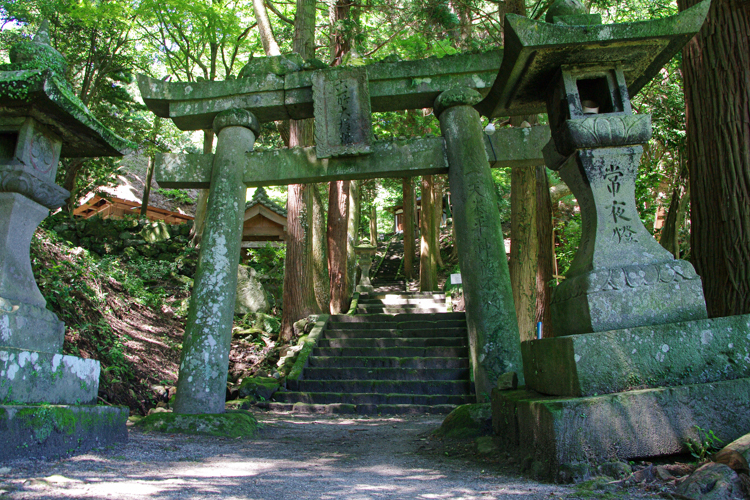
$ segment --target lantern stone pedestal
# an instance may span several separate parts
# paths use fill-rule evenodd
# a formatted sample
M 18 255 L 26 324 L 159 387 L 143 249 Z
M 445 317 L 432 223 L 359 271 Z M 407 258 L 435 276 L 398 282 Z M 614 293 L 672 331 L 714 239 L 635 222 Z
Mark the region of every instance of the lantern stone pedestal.
M 127 440 L 126 423 L 129 409 L 122 407 L 96 406 L 100 369 L 99 361 L 62 354 L 65 326 L 46 306 L 46 302 L 36 284 L 31 267 L 29 249 L 36 226 L 48 215 L 49 211 L 62 205 L 69 193 L 54 183 L 59 157 L 120 155 L 129 145 L 98 123 L 76 98 L 63 78 L 65 60 L 48 43 L 48 36 L 44 25 L 33 41 L 22 42 L 11 50 L 11 64 L 0 66 L 0 96 L 4 105 L 0 111 L 0 402 L 0 425 L 4 445 L 0 450 L 0 459 L 43 456 L 48 457 L 82 451 Z

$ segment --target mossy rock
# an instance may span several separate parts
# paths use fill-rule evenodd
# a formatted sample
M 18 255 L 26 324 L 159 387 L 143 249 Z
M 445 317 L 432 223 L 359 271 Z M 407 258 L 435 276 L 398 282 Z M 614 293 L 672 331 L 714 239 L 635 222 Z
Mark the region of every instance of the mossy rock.
M 239 394 L 240 398 L 252 397 L 260 401 L 269 400 L 274 393 L 280 388 L 280 383 L 277 379 L 269 377 L 251 377 L 243 380 L 243 381 L 239 388 Z
M 258 423 L 252 413 L 240 410 L 234 410 L 219 414 L 180 414 L 164 412 L 154 413 L 145 417 L 135 424 L 137 426 L 148 432 L 159 432 L 177 434 L 203 435 L 234 438 L 241 437 L 252 437 L 257 433 Z
M 440 428 L 436 431 L 436 435 L 457 439 L 464 439 L 473 438 L 484 435 L 488 435 L 492 433 L 492 411 L 490 403 L 479 403 L 462 405 L 453 410 L 445 419 Z

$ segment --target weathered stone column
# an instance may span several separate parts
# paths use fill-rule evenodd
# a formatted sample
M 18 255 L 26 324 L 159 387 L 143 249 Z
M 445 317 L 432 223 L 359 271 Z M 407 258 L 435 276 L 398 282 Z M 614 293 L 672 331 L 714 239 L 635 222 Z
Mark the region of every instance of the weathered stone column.
M 216 152 L 214 156 L 207 213 L 207 223 L 203 235 L 185 334 L 174 411 L 183 414 L 200 414 L 223 413 L 225 409 L 226 379 L 237 284 L 237 267 L 239 262 L 246 189 L 243 180 L 245 153 L 252 150 L 260 124 L 251 112 L 240 109 L 221 112 L 214 120 L 213 127 L 218 137 Z
M 466 314 L 476 394 L 479 401 L 489 395 L 499 375 L 512 371 L 516 372 L 522 384 L 523 376 L 518 327 L 494 186 L 485 150 L 479 113 L 472 107 L 482 99 L 479 93 L 469 89 L 454 89 L 443 93 L 436 99 L 434 109 L 439 118 L 446 145 L 449 167 L 449 179 L 453 203 L 453 212 L 460 266 L 466 303 Z

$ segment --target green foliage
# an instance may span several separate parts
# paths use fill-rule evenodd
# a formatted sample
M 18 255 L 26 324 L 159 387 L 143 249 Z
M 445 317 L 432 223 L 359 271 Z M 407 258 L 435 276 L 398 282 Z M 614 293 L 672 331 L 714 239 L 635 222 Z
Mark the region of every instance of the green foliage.
M 177 189 L 167 189 L 157 188 L 155 192 L 178 202 L 182 204 L 192 204 L 197 201 L 189 195 L 185 190 Z
M 560 275 L 565 275 L 569 269 L 577 252 L 581 236 L 582 224 L 580 212 L 574 212 L 562 223 L 556 225 L 555 230 L 559 243 L 556 249 L 556 253 L 558 261 L 558 271 Z
M 721 449 L 723 442 L 722 440 L 718 438 L 712 430 L 706 430 L 696 425 L 695 427 L 698 434 L 698 439 L 690 439 L 685 442 L 685 444 L 692 456 L 700 463 L 707 461 L 711 454 Z

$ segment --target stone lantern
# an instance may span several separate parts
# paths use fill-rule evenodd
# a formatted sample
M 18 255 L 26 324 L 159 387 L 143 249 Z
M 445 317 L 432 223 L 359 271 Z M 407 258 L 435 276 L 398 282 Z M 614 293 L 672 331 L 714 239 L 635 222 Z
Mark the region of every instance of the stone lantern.
M 32 41 L 21 42 L 10 50 L 11 64 L 0 66 L 0 397 L 2 404 L 0 427 L 4 429 L 5 445 L 0 452 L 0 459 L 28 456 L 50 456 L 126 440 L 125 424 L 128 414 L 127 407 L 96 406 L 100 368 L 99 362 L 62 354 L 65 326 L 46 306 L 46 302 L 35 283 L 28 250 L 36 227 L 50 212 L 63 204 L 70 194 L 54 183 L 60 157 L 120 156 L 129 148 L 129 144 L 108 130 L 92 116 L 64 79 L 66 63 L 61 54 L 51 47 L 46 22 Z
M 572 480 L 587 464 L 687 452 L 685 442 L 699 438 L 697 429 L 710 429 L 726 443 L 746 433 L 750 420 L 750 315 L 707 319 L 701 282 L 690 263 L 676 259 L 658 244 L 641 222 L 635 201 L 635 182 L 643 144 L 651 138 L 651 116 L 633 113 L 629 98 L 641 90 L 701 27 L 711 2 L 704 1 L 675 16 L 653 21 L 608 25 L 576 8 L 577 0 L 557 0 L 566 6 L 545 23 L 508 15 L 505 21 L 505 56 L 491 93 L 477 108 L 490 117 L 548 112 L 552 139 L 544 149 L 545 162 L 570 186 L 581 208 L 583 224 L 579 249 L 564 281 L 554 289 L 551 304 L 553 338 L 521 342 L 526 388 L 518 391 L 493 391 L 493 422 L 507 449 L 539 462 L 532 467 L 562 480 Z
M 377 250 L 376 246 L 372 245 L 359 245 L 354 247 L 355 253 L 357 255 L 358 265 L 361 271 L 361 276 L 355 290 L 361 293 L 371 293 L 375 290 L 370 280 L 370 271 L 372 264 L 372 262 Z

